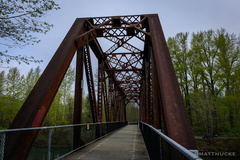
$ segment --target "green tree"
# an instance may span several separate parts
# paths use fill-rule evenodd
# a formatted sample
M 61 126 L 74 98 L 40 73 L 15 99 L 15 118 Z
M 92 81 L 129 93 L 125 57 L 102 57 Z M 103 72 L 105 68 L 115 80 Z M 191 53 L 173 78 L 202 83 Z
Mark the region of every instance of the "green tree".
M 190 44 L 188 47 L 188 37 L 187 33 L 180 33 L 175 36 L 168 39 L 168 45 L 179 82 L 182 93 L 185 99 L 186 105 L 191 111 L 190 115 L 196 132 L 197 131 L 210 135 L 214 133 L 229 131 L 230 133 L 240 126 L 240 80 L 239 76 L 240 72 L 240 37 L 238 37 L 234 34 L 230 34 L 224 29 L 214 31 L 214 30 L 201 31 L 196 33 L 192 33 L 192 38 L 189 40 Z
M 9 71 L 6 78 L 6 91 L 5 89 L 6 95 L 7 95 L 15 99 L 22 100 L 26 96 L 23 93 L 23 86 L 24 76 L 21 76 L 20 71 L 16 68 L 18 67 L 14 67 L 14 68 L 9 69 Z
M 73 85 L 75 78 L 75 73 L 74 69 L 70 66 L 59 89 L 59 91 L 58 91 L 61 96 L 61 101 L 62 107 L 60 108 L 62 116 L 62 119 L 66 120 L 68 119 L 69 121 L 68 117 L 70 117 L 69 114 L 72 115 L 71 110 L 72 112 L 73 104 L 73 98 L 72 100 L 73 94 Z
M 190 58 L 191 60 L 190 55 L 189 48 L 188 37 L 189 33 L 179 33 L 174 37 L 170 37 L 167 42 L 168 44 L 171 55 L 175 69 L 176 75 L 177 75 L 181 91 L 182 91 L 187 109 L 190 116 L 191 118 L 191 110 L 189 98 L 190 82 L 189 75 L 191 75 L 189 68 L 190 64 L 191 66 Z
M 201 101 L 204 106 L 202 106 L 206 112 L 200 112 L 202 117 L 208 117 L 203 122 L 206 127 L 206 123 L 210 123 L 214 124 L 210 126 L 208 124 L 209 130 L 212 132 L 210 132 L 206 130 L 208 135 L 209 134 L 215 132 L 218 130 L 218 121 L 219 123 L 218 116 L 217 107 L 215 103 L 217 97 L 220 92 L 219 88 L 217 87 L 219 82 L 219 78 L 218 74 L 220 69 L 218 65 L 216 65 L 216 63 L 218 56 L 217 48 L 214 43 L 215 35 L 215 31 L 211 30 L 207 30 L 209 31 L 202 31 L 197 33 L 193 33 L 192 39 L 191 42 L 191 49 L 193 53 L 199 55 L 200 73 L 201 74 L 200 81 L 201 83 L 203 96 Z M 199 106 L 194 106 L 197 107 Z
M 10 68 L 7 74 L 5 76 L 5 72 L 3 70 L 0 74 L 0 128 L 8 128 L 8 127 L 17 113 L 21 106 L 24 100 L 27 96 L 32 88 L 35 84 L 37 79 L 40 75 L 40 69 L 39 67 L 34 70 L 32 68 L 27 74 L 26 78 L 22 75 L 17 67 L 13 68 Z
M 30 70 L 27 74 L 25 80 L 24 78 L 25 92 L 24 90 L 26 97 L 27 97 L 31 91 L 38 79 L 39 79 L 41 71 L 40 67 L 38 65 L 38 67 L 34 69 L 32 67 Z
M 0 74 L 0 95 L 1 97 L 4 93 L 5 88 L 4 87 L 5 76 L 5 72 L 3 70 Z
M 177 75 L 180 85 L 182 92 L 183 93 L 185 97 L 187 97 L 189 93 L 188 78 L 188 64 L 189 56 L 188 37 L 188 33 L 179 33 L 174 37 L 170 37 L 167 42 L 168 42 L 169 50 L 170 50 L 172 59 L 175 67 L 175 71 Z
M 82 123 L 91 123 L 92 121 L 91 109 L 89 95 L 85 95 L 87 96 L 83 98 L 82 114 Z
M 213 116 L 215 111 L 215 106 L 213 101 L 215 100 L 212 96 L 208 96 L 208 97 L 202 93 L 198 92 L 200 93 L 195 93 L 191 95 L 190 100 L 193 113 L 193 126 L 194 124 L 195 131 L 200 131 L 201 134 L 208 135 L 212 135 L 216 133 L 215 126 L 215 119 L 217 119 Z M 210 136 L 209 138 L 211 138 Z
M 219 66 L 220 70 L 220 77 L 222 82 L 221 84 L 221 88 L 225 88 L 225 95 L 232 95 L 234 91 L 234 82 L 236 79 L 236 74 L 237 70 L 236 69 L 239 64 L 240 56 L 239 51 L 240 37 L 236 37 L 236 35 L 227 33 L 225 29 L 220 29 L 222 30 L 217 30 L 216 36 L 214 41 L 217 49 L 218 54 L 217 65 Z
M 74 92 L 72 91 L 75 73 L 73 68 L 69 67 L 69 68 L 64 78 L 56 95 L 49 111 L 45 121 L 44 124 L 45 125 L 61 125 L 69 123 L 72 123 L 72 114 L 74 102 L 72 93 Z
M 42 33 L 46 34 L 53 26 L 53 25 L 39 19 L 42 17 L 48 12 L 55 9 L 55 10 L 59 9 L 58 3 L 57 5 L 54 0 L 40 0 L 42 1 L 36 0 L 0 0 L 0 44 L 8 48 L 17 47 L 22 47 L 26 45 L 32 45 L 39 42 L 38 38 L 35 36 L 33 36 L 33 33 Z M 15 60 L 20 63 L 22 62 L 26 63 L 33 62 L 41 62 L 36 60 L 32 57 L 23 56 L 21 55 L 17 56 L 13 56 L 9 54 L 7 49 L 0 52 L 0 63 L 7 62 L 11 60 Z
M 130 122 L 138 122 L 139 120 L 139 109 L 137 105 L 135 103 L 131 102 L 127 104 L 126 108 L 126 112 L 127 120 Z
M 23 88 L 23 83 L 24 76 L 21 76 L 19 70 L 16 68 L 11 68 L 6 76 L 4 71 L 3 70 L 0 74 L 0 86 L 1 91 L 0 98 L 0 128 L 8 128 L 19 109 L 22 104 L 22 100 L 23 94 L 22 90 Z
M 219 69 L 219 74 L 221 82 L 219 84 L 220 88 L 224 88 L 224 93 L 225 97 L 229 97 L 226 99 L 231 99 L 231 105 L 229 105 L 227 113 L 228 112 L 229 113 L 228 117 L 229 117 L 230 126 L 233 127 L 237 124 L 235 123 L 237 115 L 239 114 L 236 114 L 239 107 L 239 105 L 237 102 L 237 87 L 235 84 L 238 78 L 239 74 L 237 74 L 240 60 L 239 47 L 240 37 L 238 37 L 234 34 L 231 34 L 227 33 L 225 29 L 220 29 L 222 30 L 217 30 L 216 35 L 215 41 L 214 41 L 217 48 L 218 53 L 218 57 L 217 64 L 219 65 L 220 71 Z
M 8 128 L 15 116 L 19 110 L 21 105 L 22 105 L 22 101 L 19 100 L 7 95 L 3 95 L 1 96 L 0 97 L 0 128 L 4 128 L 4 129 Z
M 218 74 L 220 68 L 216 64 L 217 55 L 217 51 L 216 47 L 214 43 L 215 33 L 213 30 L 210 30 L 206 31 L 202 31 L 195 34 L 194 32 L 192 38 L 191 42 L 191 46 L 192 52 L 199 55 L 200 61 L 201 72 L 202 82 L 203 91 L 207 90 L 214 96 L 216 96 L 219 92 L 218 93 L 216 89 L 219 76 L 215 76 Z

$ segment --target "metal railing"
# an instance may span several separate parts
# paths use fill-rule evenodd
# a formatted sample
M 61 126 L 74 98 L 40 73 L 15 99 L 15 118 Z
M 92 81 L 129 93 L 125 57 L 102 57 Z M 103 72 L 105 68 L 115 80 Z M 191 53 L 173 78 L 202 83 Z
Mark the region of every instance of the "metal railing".
M 128 122 L 113 122 L 109 123 L 97 123 L 81 124 L 77 124 L 57 126 L 40 127 L 30 128 L 9 129 L 5 130 L 0 130 L 0 160 L 4 160 L 4 153 L 6 134 L 9 132 L 20 132 L 32 130 L 40 130 L 37 138 L 34 143 L 35 148 L 36 147 L 44 147 L 46 153 L 44 153 L 45 157 L 43 158 L 48 160 L 53 159 L 59 159 L 64 157 L 68 155 L 90 143 L 105 136 L 110 133 L 128 124 Z M 79 128 L 80 126 L 81 136 L 81 146 L 77 148 L 73 147 L 74 140 L 73 135 L 73 131 L 75 128 Z M 65 152 L 58 153 L 53 154 L 51 149 L 59 147 L 66 148 L 67 148 Z M 30 155 L 34 156 L 33 149 L 30 153 Z M 38 159 L 35 157 L 33 157 L 33 159 Z
M 145 141 L 146 147 L 148 151 L 149 156 L 151 160 L 203 160 L 200 158 L 195 154 L 185 148 L 164 134 L 159 130 L 148 124 L 141 122 L 139 122 L 139 127 L 142 133 L 144 141 Z

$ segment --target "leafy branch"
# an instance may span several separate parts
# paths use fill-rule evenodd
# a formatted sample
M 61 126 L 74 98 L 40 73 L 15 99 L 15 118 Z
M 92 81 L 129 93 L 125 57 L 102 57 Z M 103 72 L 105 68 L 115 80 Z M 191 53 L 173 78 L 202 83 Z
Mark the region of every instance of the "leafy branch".
M 7 0 L 9 1 L 4 0 L 0 0 L 0 44 L 8 48 L 19 47 L 21 48 L 27 45 L 33 45 L 40 42 L 37 36 L 33 36 L 33 33 L 41 33 L 45 34 L 54 26 L 44 21 L 40 21 L 40 18 L 47 14 L 50 10 L 56 10 L 60 9 L 59 5 L 54 2 L 54 0 L 40 0 L 42 1 L 34 0 Z M 8 50 L 5 51 L 0 51 L 0 63 L 7 62 L 8 64 L 11 60 L 15 60 L 19 63 L 24 62 L 22 63 L 37 62 L 42 62 L 34 59 L 31 55 L 30 57 L 19 55 L 20 56 L 15 56 L 8 54 Z

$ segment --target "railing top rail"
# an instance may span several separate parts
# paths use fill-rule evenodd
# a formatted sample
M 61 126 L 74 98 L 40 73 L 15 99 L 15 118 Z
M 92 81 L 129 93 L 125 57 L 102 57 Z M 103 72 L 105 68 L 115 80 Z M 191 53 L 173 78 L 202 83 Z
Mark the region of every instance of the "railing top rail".
M 60 128 L 72 127 L 81 126 L 89 125 L 102 124 L 118 123 L 120 122 L 100 122 L 98 123 L 92 123 L 76 124 L 65 125 L 53 126 L 37 127 L 26 128 L 22 128 L 10 129 L 0 130 L 0 133 L 11 132 L 20 131 L 35 130 L 51 129 Z
M 147 126 L 155 132 L 166 141 L 170 144 L 176 149 L 189 159 L 194 160 L 203 160 L 200 158 L 196 155 L 181 145 L 170 138 L 164 134 L 159 130 L 150 125 L 143 122 L 140 122 Z

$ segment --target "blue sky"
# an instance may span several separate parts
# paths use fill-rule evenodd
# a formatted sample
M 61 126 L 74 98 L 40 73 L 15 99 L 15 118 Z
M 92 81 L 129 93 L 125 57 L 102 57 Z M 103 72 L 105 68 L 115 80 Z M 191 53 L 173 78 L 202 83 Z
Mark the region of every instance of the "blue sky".
M 19 65 L 15 62 L 12 62 L 8 65 L 4 65 L 4 67 L 17 67 L 24 73 L 28 72 L 31 68 L 35 68 L 39 65 L 43 71 L 44 69 L 57 49 L 66 34 L 76 18 L 89 17 L 115 16 L 120 15 L 156 14 L 158 14 L 161 22 L 166 39 L 171 36 L 173 36 L 180 32 L 189 32 L 189 33 L 211 29 L 218 29 L 225 28 L 230 33 L 235 33 L 236 35 L 240 35 L 240 23 L 239 19 L 240 15 L 240 0 L 121 0 L 117 1 L 111 0 L 89 0 L 85 1 L 81 0 L 57 0 L 56 2 L 60 5 L 61 9 L 56 11 L 51 11 L 42 19 L 55 25 L 53 29 L 45 35 L 38 35 L 41 42 L 33 46 L 27 46 L 22 49 L 17 48 L 9 50 L 9 53 L 14 53 L 17 55 L 21 54 L 22 55 L 33 56 L 37 59 L 45 61 L 40 64 L 36 64 L 32 63 L 28 65 L 23 64 Z M 6 70 L 6 68 L 0 68 L 0 70 Z

